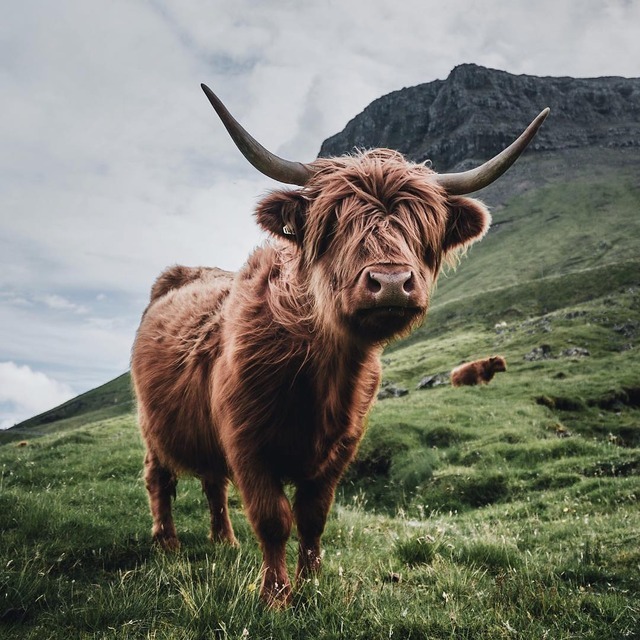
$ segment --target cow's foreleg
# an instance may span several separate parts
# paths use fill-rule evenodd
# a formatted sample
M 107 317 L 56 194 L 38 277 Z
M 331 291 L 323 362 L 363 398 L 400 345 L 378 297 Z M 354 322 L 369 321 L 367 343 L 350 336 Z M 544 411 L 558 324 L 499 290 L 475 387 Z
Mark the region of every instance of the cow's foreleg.
M 169 469 L 161 465 L 155 455 L 150 451 L 145 456 L 144 467 L 144 478 L 149 498 L 150 508 L 153 520 L 152 533 L 154 541 L 166 550 L 176 550 L 180 547 L 172 515 L 171 499 L 175 498 L 177 481 L 175 474 Z
M 294 511 L 299 537 L 299 547 L 296 580 L 300 581 L 318 572 L 321 565 L 321 552 L 320 541 L 326 522 L 328 514 L 333 502 L 336 487 L 345 469 L 354 456 L 361 436 L 361 428 L 355 428 L 335 446 L 334 455 L 329 461 L 321 475 L 311 480 L 302 481 L 297 483 L 294 504 Z
M 291 585 L 286 566 L 286 543 L 290 535 L 293 518 L 290 505 L 281 482 L 267 475 L 244 477 L 235 474 L 237 484 L 242 494 L 247 515 L 261 544 L 263 555 L 261 598 L 271 606 L 283 606 L 289 603 L 291 596 Z M 252 465 L 245 462 L 246 469 L 252 469 Z
M 320 541 L 329 511 L 333 502 L 337 480 L 333 481 L 325 479 L 319 481 L 308 481 L 299 483 L 295 494 L 294 511 L 299 538 L 298 560 L 296 574 L 296 582 L 309 577 L 319 571 L 321 564 L 321 554 Z
M 238 545 L 228 514 L 227 493 L 228 481 L 226 477 L 209 476 L 202 479 L 202 487 L 208 501 L 211 519 L 211 524 L 210 539 L 214 542 L 225 542 L 234 546 Z

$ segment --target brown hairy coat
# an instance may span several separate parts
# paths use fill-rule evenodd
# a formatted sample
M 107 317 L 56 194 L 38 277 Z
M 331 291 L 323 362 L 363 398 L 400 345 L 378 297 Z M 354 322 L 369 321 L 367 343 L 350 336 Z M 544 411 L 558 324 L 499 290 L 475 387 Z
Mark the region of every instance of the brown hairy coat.
M 339 479 L 356 452 L 380 379 L 380 353 L 387 342 L 409 332 L 425 318 L 431 290 L 443 263 L 485 233 L 491 220 L 485 207 L 474 199 L 449 195 L 432 180 L 433 172 L 423 165 L 407 162 L 399 153 L 380 149 L 350 157 L 316 160 L 317 172 L 302 189 L 274 191 L 257 205 L 257 222 L 274 236 L 273 241 L 255 250 L 240 272 L 175 266 L 163 273 L 155 283 L 133 347 L 132 370 L 142 433 L 146 444 L 145 477 L 153 519 L 153 539 L 167 550 L 179 547 L 170 506 L 179 473 L 199 476 L 211 510 L 211 539 L 236 544 L 226 501 L 228 480 L 234 481 L 263 552 L 262 599 L 272 604 L 287 604 L 292 590 L 286 568 L 285 545 L 295 521 L 299 540 L 297 578 L 306 578 L 320 568 L 320 540 Z M 283 490 L 286 483 L 294 484 L 295 497 L 291 506 Z
M 474 361 L 469 363 L 465 363 L 452 370 L 450 377 L 453 386 L 488 384 L 497 372 L 504 372 L 507 368 L 506 360 L 501 356 L 493 356 L 488 358 Z

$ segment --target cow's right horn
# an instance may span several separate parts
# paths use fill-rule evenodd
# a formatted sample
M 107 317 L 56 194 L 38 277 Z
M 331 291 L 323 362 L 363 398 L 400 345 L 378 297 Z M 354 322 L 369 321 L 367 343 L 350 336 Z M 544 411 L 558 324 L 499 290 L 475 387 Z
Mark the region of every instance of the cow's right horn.
M 238 148 L 248 161 L 263 174 L 280 182 L 302 186 L 306 184 L 315 172 L 309 165 L 283 159 L 270 152 L 254 139 L 233 117 L 219 98 L 205 84 L 201 84 L 202 89 L 220 118 Z
M 499 178 L 514 163 L 530 142 L 551 110 L 547 107 L 536 117 L 518 139 L 493 158 L 476 168 L 460 173 L 438 174 L 436 180 L 450 195 L 463 195 L 477 191 L 487 186 Z

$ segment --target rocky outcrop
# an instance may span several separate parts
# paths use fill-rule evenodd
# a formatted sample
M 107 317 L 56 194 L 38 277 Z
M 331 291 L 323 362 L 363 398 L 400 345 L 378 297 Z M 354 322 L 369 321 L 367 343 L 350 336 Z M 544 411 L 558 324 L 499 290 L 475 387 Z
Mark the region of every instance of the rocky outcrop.
M 408 389 L 398 386 L 388 381 L 383 381 L 380 389 L 377 396 L 378 400 L 384 400 L 390 398 L 396 398 L 401 397 L 409 393 Z
M 446 385 L 450 385 L 450 371 L 427 375 L 419 381 L 417 385 L 417 389 L 430 389 L 439 386 Z
M 606 147 L 611 148 L 640 147 L 640 78 L 608 77 L 589 79 L 516 75 L 465 63 L 453 69 L 448 78 L 400 90 L 379 98 L 346 125 L 344 131 L 324 141 L 320 153 L 321 157 L 349 153 L 355 148 L 386 147 L 396 149 L 415 161 L 431 160 L 435 170 L 440 172 L 465 169 L 489 158 L 509 144 L 544 107 L 551 106 L 552 114 L 540 131 L 530 147 L 534 152 L 591 147 Z

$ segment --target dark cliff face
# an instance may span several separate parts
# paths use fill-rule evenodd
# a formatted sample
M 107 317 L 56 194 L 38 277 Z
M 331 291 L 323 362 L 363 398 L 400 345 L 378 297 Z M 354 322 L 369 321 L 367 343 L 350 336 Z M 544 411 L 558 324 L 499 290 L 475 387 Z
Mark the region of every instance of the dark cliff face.
M 455 68 L 446 80 L 439 80 L 394 92 L 378 99 L 347 124 L 344 131 L 324 141 L 319 155 L 324 157 L 352 152 L 356 148 L 386 147 L 398 150 L 414 161 L 432 160 L 435 170 L 440 172 L 467 168 L 491 157 L 513 141 L 533 118 L 545 107 L 551 107 L 551 114 L 529 148 L 535 150 L 557 150 L 590 147 L 640 147 L 640 78 L 629 79 L 614 77 L 587 79 L 515 75 L 470 64 L 465 64 Z

